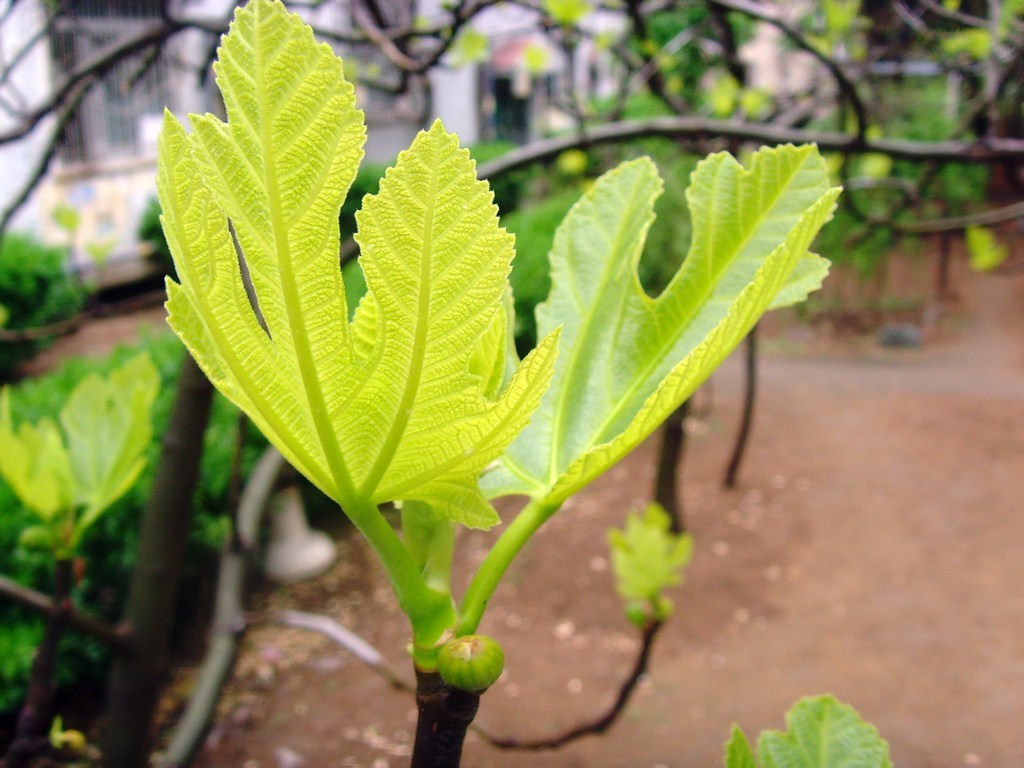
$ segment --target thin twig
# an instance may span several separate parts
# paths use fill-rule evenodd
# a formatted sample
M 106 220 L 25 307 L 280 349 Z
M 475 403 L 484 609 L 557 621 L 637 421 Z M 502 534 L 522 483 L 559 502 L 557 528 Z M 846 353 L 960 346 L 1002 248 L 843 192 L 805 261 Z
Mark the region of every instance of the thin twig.
M 127 653 L 131 649 L 126 636 L 111 625 L 87 613 L 72 607 L 70 611 L 68 621 L 70 625 L 100 640 L 117 653 Z M 52 615 L 54 603 L 51 597 L 0 575 L 0 594 L 41 614 Z
M 76 331 L 90 320 L 124 314 L 162 303 L 167 296 L 163 288 L 134 297 L 107 304 L 96 304 L 69 318 L 42 326 L 14 329 L 0 328 L 0 344 L 43 340 L 68 335 Z
M 585 736 L 605 733 L 623 713 L 633 692 L 647 671 L 656 637 L 664 624 L 656 621 L 651 623 L 643 630 L 640 647 L 629 676 L 625 679 L 609 709 L 594 719 L 581 723 L 556 736 L 539 739 L 525 739 L 497 736 L 481 723 L 474 722 L 470 727 L 487 742 L 501 749 L 532 751 L 556 749 Z M 360 637 L 330 617 L 298 611 L 288 610 L 269 614 L 261 618 L 288 626 L 318 632 L 348 651 L 369 667 L 380 674 L 395 688 L 411 693 L 416 691 L 416 685 L 390 666 L 379 651 Z
M 561 733 L 551 737 L 538 739 L 521 739 L 514 737 L 502 737 L 494 735 L 480 725 L 474 728 L 487 742 L 496 747 L 503 749 L 529 751 L 554 750 L 585 736 L 602 734 L 608 730 L 622 715 L 633 692 L 647 671 L 656 636 L 664 624 L 656 621 L 651 623 L 643 630 L 641 645 L 629 677 L 622 684 L 615 700 L 606 712 L 591 720 L 572 727 Z
M 240 497 L 233 535 L 226 541 L 221 560 L 210 640 L 206 656 L 197 675 L 194 691 L 169 743 L 158 764 L 160 768 L 176 768 L 188 765 L 207 731 L 224 685 L 234 666 L 238 642 L 248 626 L 243 610 L 243 594 L 251 559 L 256 546 L 258 528 L 279 475 L 285 465 L 284 459 L 276 449 L 268 448 L 258 462 Z
M 687 138 L 713 140 L 731 139 L 769 144 L 816 144 L 821 150 L 851 153 L 881 153 L 893 158 L 917 161 L 932 160 L 943 162 L 990 163 L 1001 161 L 1024 160 L 1024 139 L 996 139 L 984 142 L 950 141 L 921 141 L 897 139 L 860 140 L 850 134 L 748 122 L 735 122 L 696 116 L 669 116 L 612 123 L 589 127 L 587 137 L 588 144 L 618 143 L 648 137 Z M 477 172 L 484 178 L 548 160 L 579 144 L 577 136 L 570 135 L 538 141 L 511 151 L 496 159 L 480 165 Z
M 349 652 L 372 669 L 382 675 L 393 687 L 412 693 L 416 690 L 416 684 L 391 667 L 379 651 L 363 639 L 330 617 L 294 610 L 285 610 L 266 615 L 265 619 L 282 625 L 316 632 L 328 638 Z

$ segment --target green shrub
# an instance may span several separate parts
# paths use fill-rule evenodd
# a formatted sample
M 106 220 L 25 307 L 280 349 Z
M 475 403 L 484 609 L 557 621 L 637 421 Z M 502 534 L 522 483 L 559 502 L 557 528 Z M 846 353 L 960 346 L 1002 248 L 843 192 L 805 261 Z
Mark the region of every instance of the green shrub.
M 90 372 L 108 373 L 143 349 L 148 352 L 161 376 L 161 389 L 153 408 L 154 436 L 148 452 L 149 464 L 137 484 L 95 523 L 84 543 L 85 577 L 75 586 L 75 604 L 112 621 L 119 619 L 136 549 L 138 524 L 146 505 L 159 452 L 159 442 L 167 427 L 176 390 L 176 382 L 183 355 L 182 345 L 171 333 L 156 333 L 137 345 L 120 347 L 105 359 L 71 358 L 51 373 L 19 384 L 11 390 L 12 411 L 16 422 L 55 415 L 76 383 Z M 207 431 L 186 561 L 186 578 L 197 582 L 205 577 L 227 530 L 230 470 L 235 448 L 238 411 L 219 395 L 215 398 L 210 426 Z M 0 601 L 0 712 L 16 708 L 23 695 L 33 651 L 43 628 L 40 619 L 23 608 Z M 31 516 L 23 510 L 13 493 L 0 481 L 0 573 L 45 592 L 50 588 L 53 564 L 43 555 L 27 552 L 17 546 L 18 535 Z M 72 629 L 62 642 L 57 679 L 63 684 L 99 681 L 104 675 L 108 651 L 98 642 Z M 257 430 L 249 429 L 243 453 L 243 472 L 249 472 L 267 443 Z M 178 616 L 187 624 L 188 612 L 200 606 L 184 600 Z
M 653 155 L 665 184 L 664 192 L 655 205 L 656 220 L 648 236 L 640 262 L 639 275 L 642 284 L 649 295 L 658 295 L 677 272 L 690 247 L 692 232 L 690 212 L 685 197 L 691 174 L 697 165 L 698 157 L 674 150 L 670 153 L 661 153 Z
M 46 247 L 29 236 L 11 233 L 5 236 L 0 247 L 0 303 L 6 310 L 5 329 L 12 330 L 40 327 L 71 317 L 79 311 L 84 303 L 86 292 L 83 286 L 70 275 L 66 269 L 67 249 Z M 18 364 L 30 358 L 53 339 L 45 339 L 37 341 L 13 342 L 0 342 L 0 381 L 8 379 Z

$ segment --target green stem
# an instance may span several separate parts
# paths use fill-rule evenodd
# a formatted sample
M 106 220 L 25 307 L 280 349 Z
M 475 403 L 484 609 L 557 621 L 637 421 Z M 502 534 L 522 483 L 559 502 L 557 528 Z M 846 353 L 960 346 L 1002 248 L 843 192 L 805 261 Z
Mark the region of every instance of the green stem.
M 451 569 L 454 556 L 455 525 L 445 521 L 431 540 L 431 545 L 422 570 L 423 576 L 428 586 L 438 591 L 443 591 L 450 594 Z
M 433 668 L 433 650 L 438 640 L 455 622 L 455 615 L 450 596 L 446 593 L 431 589 L 427 584 L 409 552 L 395 531 L 373 504 L 349 505 L 345 510 L 355 525 L 366 538 L 383 563 L 393 587 L 399 604 L 412 623 L 414 645 L 413 654 L 415 662 L 427 669 Z
M 547 520 L 556 512 L 560 505 L 531 500 L 499 537 L 474 575 L 463 598 L 459 611 L 460 619 L 456 633 L 460 636 L 476 632 L 486 607 L 510 564 L 526 543 Z

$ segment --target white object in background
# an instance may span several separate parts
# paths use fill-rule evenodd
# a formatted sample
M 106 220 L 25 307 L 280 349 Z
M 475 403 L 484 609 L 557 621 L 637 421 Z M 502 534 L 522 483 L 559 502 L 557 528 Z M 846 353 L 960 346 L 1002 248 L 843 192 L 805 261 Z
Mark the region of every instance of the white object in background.
M 271 501 L 272 529 L 270 542 L 267 549 L 264 572 L 269 579 L 281 582 L 295 582 L 314 577 L 326 571 L 337 558 L 337 550 L 333 541 L 324 532 L 312 530 L 309 526 L 299 490 L 294 486 L 289 486 L 274 495 Z

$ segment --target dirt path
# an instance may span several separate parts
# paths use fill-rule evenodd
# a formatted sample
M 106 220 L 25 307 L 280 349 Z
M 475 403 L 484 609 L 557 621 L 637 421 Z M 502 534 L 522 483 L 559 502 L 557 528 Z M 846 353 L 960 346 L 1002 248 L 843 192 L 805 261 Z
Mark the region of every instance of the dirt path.
M 697 549 L 684 586 L 674 595 L 678 611 L 655 653 L 654 673 L 607 737 L 586 739 L 555 753 L 505 754 L 469 737 L 466 766 L 590 766 L 609 768 L 721 766 L 721 748 L 733 721 L 751 732 L 782 725 L 783 713 L 799 695 L 830 691 L 859 709 L 890 740 L 894 762 L 904 768 L 1024 765 L 1024 503 L 1024 276 L 971 278 L 963 292 L 963 313 L 932 345 L 898 353 L 868 347 L 861 356 L 771 354 L 787 344 L 768 342 L 755 432 L 739 489 L 725 493 L 719 486 L 738 411 L 740 368 L 734 359 L 714 378 L 714 411 L 695 428 L 685 479 L 687 514 Z M 628 668 L 635 642 L 611 587 L 604 530 L 646 497 L 652 478 L 648 445 L 558 515 L 514 566 L 481 629 L 500 637 L 507 648 L 508 674 L 484 699 L 479 721 L 501 734 L 547 735 L 599 709 Z M 414 724 L 413 702 L 326 641 L 294 630 L 258 626 L 249 636 L 237 676 L 200 767 L 405 766 Z M 341 563 L 319 581 L 273 592 L 268 603 L 328 613 L 371 641 L 402 668 L 405 630 L 379 569 L 359 541 L 345 541 Z M 461 539 L 462 556 L 477 562 L 488 536 L 471 532 Z

